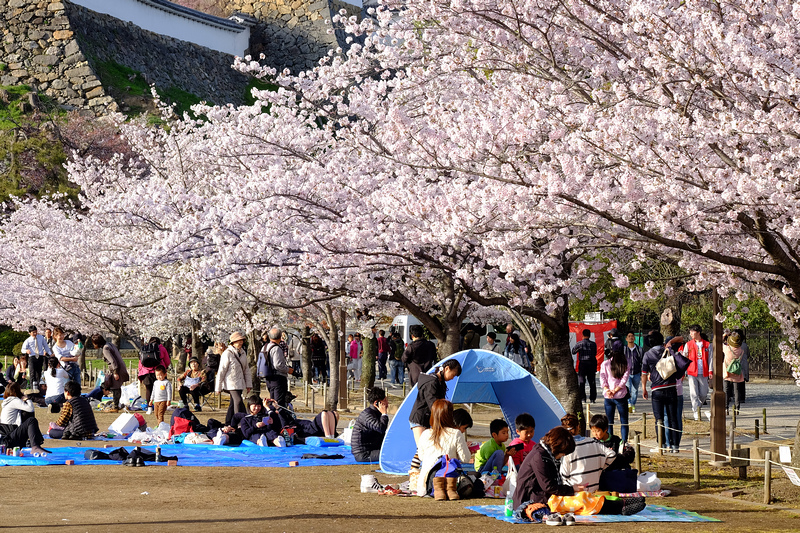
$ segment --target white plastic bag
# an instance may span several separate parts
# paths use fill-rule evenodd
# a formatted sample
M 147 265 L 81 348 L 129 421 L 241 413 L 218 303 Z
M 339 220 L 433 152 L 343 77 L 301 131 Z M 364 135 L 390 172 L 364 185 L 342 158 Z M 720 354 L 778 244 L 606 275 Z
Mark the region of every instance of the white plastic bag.
M 661 489 L 661 481 L 654 472 L 644 472 L 638 476 L 637 481 L 637 491 L 641 492 L 658 491 Z
M 108 432 L 111 433 L 122 436 L 127 435 L 135 430 L 139 428 L 139 422 L 133 414 L 127 413 L 123 413 L 108 427 Z
M 517 477 L 517 471 L 514 463 L 513 458 L 509 458 L 507 466 L 508 466 L 508 471 L 506 475 L 505 481 L 502 487 L 502 497 L 506 497 L 509 493 L 513 496 L 514 491 L 516 487 Z
M 131 383 L 133 384 L 126 385 L 121 388 L 121 393 L 120 404 L 122 405 L 131 406 L 136 400 L 140 398 L 138 390 L 138 383 Z
M 345 428 L 340 436 L 345 445 L 350 446 L 351 442 L 353 429 L 355 425 L 355 421 L 354 420 L 350 422 L 347 428 Z

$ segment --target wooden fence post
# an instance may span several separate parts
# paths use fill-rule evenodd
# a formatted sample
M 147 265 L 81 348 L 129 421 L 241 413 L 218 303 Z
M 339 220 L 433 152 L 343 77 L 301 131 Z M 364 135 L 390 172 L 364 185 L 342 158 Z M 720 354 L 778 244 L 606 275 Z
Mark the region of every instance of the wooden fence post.
M 694 484 L 695 490 L 700 490 L 700 475 L 699 452 L 699 444 L 698 439 L 693 439 L 693 462 Z
M 764 503 L 769 504 L 771 500 L 771 452 L 766 450 L 764 454 L 765 458 L 765 467 L 764 490 Z

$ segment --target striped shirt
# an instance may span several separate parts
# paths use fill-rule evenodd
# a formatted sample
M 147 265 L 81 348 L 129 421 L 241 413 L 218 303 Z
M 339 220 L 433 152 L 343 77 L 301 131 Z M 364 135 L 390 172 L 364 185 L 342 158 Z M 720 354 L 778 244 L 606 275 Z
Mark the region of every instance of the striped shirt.
M 586 491 L 591 492 L 598 490 L 600 477 L 604 469 L 612 463 L 618 454 L 612 449 L 608 449 L 595 439 L 575 436 L 576 447 L 575 451 L 563 457 L 561 461 L 560 471 L 564 484 L 573 486 L 584 485 Z

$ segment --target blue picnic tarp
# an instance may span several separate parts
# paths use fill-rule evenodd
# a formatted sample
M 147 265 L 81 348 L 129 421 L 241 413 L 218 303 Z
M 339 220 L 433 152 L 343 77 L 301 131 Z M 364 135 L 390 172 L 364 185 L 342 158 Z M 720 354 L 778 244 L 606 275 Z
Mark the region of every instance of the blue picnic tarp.
M 246 441 L 239 447 L 198 444 L 169 444 L 161 445 L 161 454 L 167 456 L 178 456 L 178 466 L 249 467 L 290 467 L 289 462 L 298 461 L 300 467 L 366 464 L 356 462 L 348 445 L 318 447 L 299 445 L 283 448 L 257 446 L 250 441 Z M 74 460 L 76 465 L 94 464 L 101 465 L 120 465 L 121 461 L 88 460 L 84 458 L 85 451 L 94 449 L 107 453 L 116 448 L 103 448 L 103 446 L 92 445 L 91 441 L 83 441 L 80 446 L 60 447 L 46 447 L 53 452 L 45 457 L 34 457 L 27 452 L 24 457 L 0 456 L 0 466 L 64 465 L 66 460 Z M 344 459 L 302 459 L 301 455 L 310 453 L 331 455 L 336 454 L 343 455 Z M 141 446 L 144 451 L 155 453 L 155 445 Z M 147 462 L 147 466 L 156 465 L 166 465 L 166 463 Z M 124 446 L 129 452 L 136 446 Z

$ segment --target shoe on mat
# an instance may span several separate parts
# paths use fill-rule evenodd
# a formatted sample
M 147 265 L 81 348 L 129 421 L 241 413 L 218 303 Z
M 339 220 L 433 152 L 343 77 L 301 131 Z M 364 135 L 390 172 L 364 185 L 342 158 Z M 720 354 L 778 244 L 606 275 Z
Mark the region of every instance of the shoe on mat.
M 200 412 L 202 411 L 202 406 L 198 403 L 199 404 L 195 404 L 194 409 L 195 411 Z
M 368 474 L 361 476 L 361 480 L 360 491 L 363 493 L 378 493 L 384 489 L 384 486 L 380 484 L 377 480 L 374 475 Z
M 134 457 L 129 457 L 122 462 L 123 466 L 141 467 L 145 466 L 145 462 L 141 456 L 132 456 Z
M 545 519 L 545 523 L 550 526 L 560 526 L 564 525 L 564 520 L 562 516 L 558 513 L 554 513 L 549 515 Z
M 646 505 L 645 498 L 643 497 L 637 497 L 633 498 L 627 498 L 623 499 L 623 506 L 621 514 L 627 516 L 633 515 L 638 513 L 645 509 Z
M 274 438 L 273 444 L 277 447 L 282 448 L 287 447 L 286 441 L 285 440 L 283 436 L 278 436 L 275 440 Z
M 564 515 L 563 519 L 564 525 L 568 526 L 572 526 L 576 524 L 576 520 L 574 514 L 572 513 L 568 513 Z

